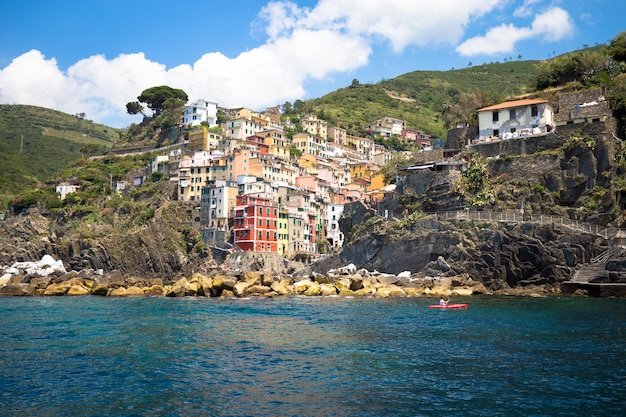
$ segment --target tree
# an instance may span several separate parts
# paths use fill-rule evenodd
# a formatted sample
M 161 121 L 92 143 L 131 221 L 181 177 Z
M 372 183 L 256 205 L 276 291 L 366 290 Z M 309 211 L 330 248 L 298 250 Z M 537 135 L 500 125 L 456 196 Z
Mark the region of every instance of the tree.
M 153 111 L 155 116 L 158 116 L 164 109 L 170 109 L 184 105 L 189 100 L 187 95 L 182 89 L 174 89 L 168 86 L 157 86 L 144 90 L 137 98 L 139 102 L 146 103 L 147 107 Z
M 609 47 L 609 51 L 612 57 L 617 61 L 626 62 L 626 31 L 625 31 L 618 34 L 610 43 Z
M 143 114 L 144 116 L 144 109 L 142 105 L 137 101 L 133 101 L 135 102 L 130 102 L 126 104 L 127 113 L 131 115 L 135 115 L 139 113 Z
M 447 105 L 442 112 L 442 119 L 446 128 L 451 128 L 460 123 L 465 124 L 475 123 L 477 120 L 477 109 L 488 106 L 494 103 L 494 99 L 486 91 L 478 89 L 473 89 L 467 92 L 464 92 L 459 95 L 456 103 Z
M 350 87 L 351 88 L 358 88 L 360 85 L 360 83 L 357 78 L 353 79 L 351 84 Z

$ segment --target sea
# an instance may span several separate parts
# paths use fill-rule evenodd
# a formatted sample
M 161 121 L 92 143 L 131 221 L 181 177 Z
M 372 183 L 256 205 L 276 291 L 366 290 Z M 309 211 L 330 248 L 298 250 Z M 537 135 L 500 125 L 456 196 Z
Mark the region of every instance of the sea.
M 454 297 L 453 301 L 469 303 L 467 310 L 429 310 L 439 300 L 424 298 L 390 298 L 289 297 L 239 299 L 209 298 L 0 297 L 0 416 L 17 416 L 459 416 L 626 416 L 626 299 L 484 296 Z

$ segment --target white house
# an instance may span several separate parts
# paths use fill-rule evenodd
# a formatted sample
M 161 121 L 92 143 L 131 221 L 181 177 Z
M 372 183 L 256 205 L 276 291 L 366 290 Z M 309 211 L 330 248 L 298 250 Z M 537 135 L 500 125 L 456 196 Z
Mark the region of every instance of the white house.
M 332 249 L 342 248 L 344 241 L 344 236 L 339 227 L 339 220 L 343 214 L 344 206 L 343 204 L 329 204 L 327 209 L 327 213 L 326 226 L 327 239 L 330 243 Z
M 200 125 L 203 121 L 208 123 L 209 127 L 217 126 L 217 102 L 215 101 L 203 99 L 199 99 L 189 104 L 184 107 L 184 124 L 192 126 Z
M 554 112 L 552 107 L 546 100 L 536 99 L 526 99 L 506 102 L 484 108 L 478 109 L 479 140 L 504 139 L 509 139 L 522 137 L 543 135 L 551 131 L 554 127 Z
M 75 193 L 80 190 L 80 186 L 74 185 L 67 183 L 62 183 L 64 184 L 57 185 L 56 188 L 56 193 L 60 194 L 59 199 L 64 200 L 68 194 Z

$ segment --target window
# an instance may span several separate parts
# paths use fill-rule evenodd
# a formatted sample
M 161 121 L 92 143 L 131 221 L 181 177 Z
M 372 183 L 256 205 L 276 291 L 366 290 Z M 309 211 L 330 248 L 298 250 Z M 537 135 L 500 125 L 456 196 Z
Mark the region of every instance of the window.
M 493 132 L 493 137 L 495 137 L 499 136 L 499 131 L 498 129 L 494 129 Z
M 515 109 L 511 109 L 510 111 L 509 109 L 509 119 L 515 119 L 516 117 L 516 111 Z
M 495 122 L 499 121 L 499 115 L 497 111 L 493 111 L 495 112 L 492 112 L 492 121 Z
M 538 116 L 538 106 L 536 105 L 532 105 L 531 108 L 531 117 L 535 117 Z

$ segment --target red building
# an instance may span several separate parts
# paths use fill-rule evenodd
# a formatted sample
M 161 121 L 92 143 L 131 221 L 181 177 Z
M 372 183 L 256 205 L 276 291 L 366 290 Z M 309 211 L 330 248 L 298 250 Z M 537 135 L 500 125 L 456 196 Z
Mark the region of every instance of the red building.
M 277 252 L 278 212 L 278 205 L 269 199 L 245 195 L 241 195 L 236 197 L 236 205 L 234 211 L 233 226 L 234 244 L 243 251 L 264 252 Z

